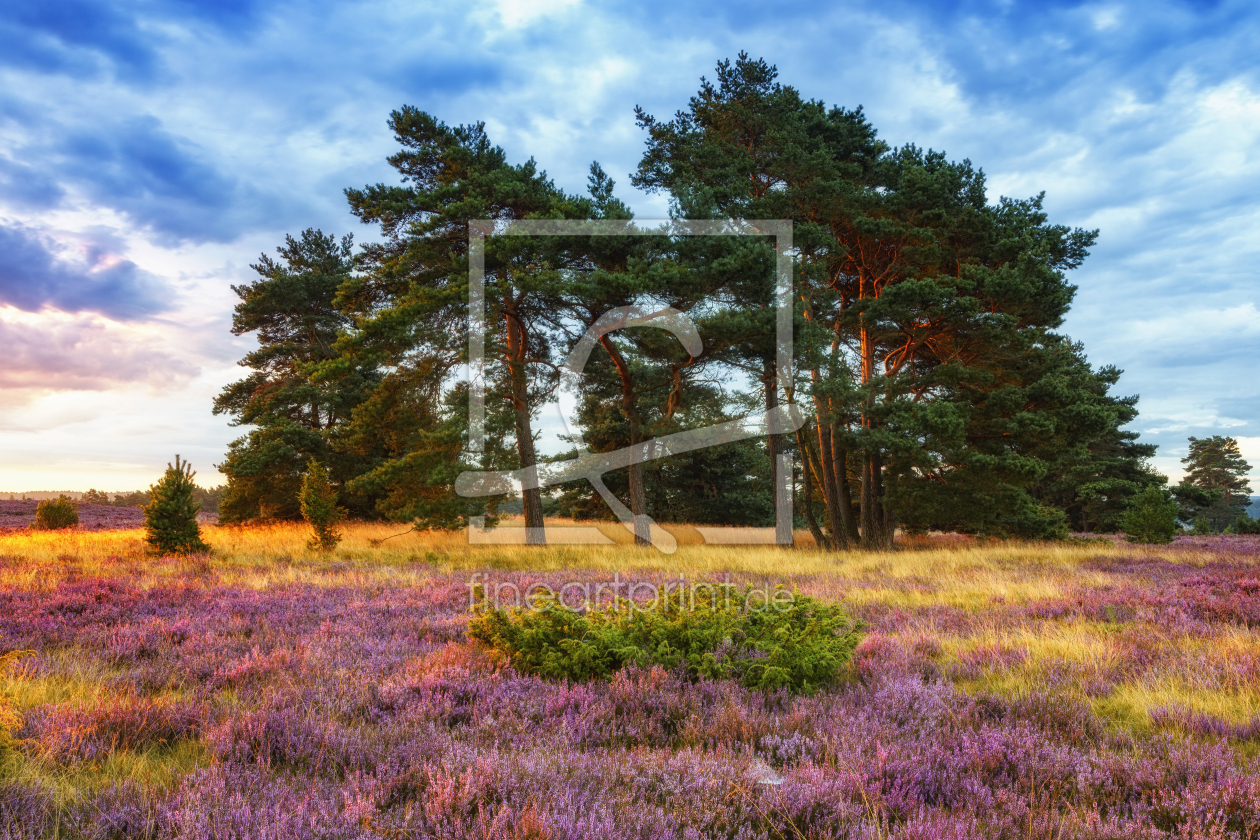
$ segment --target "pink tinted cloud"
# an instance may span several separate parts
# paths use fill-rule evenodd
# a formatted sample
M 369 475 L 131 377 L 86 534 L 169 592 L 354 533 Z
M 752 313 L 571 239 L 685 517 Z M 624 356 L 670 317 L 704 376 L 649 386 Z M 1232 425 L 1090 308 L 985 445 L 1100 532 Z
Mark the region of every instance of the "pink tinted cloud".
M 0 370 L 0 391 L 103 391 L 125 384 L 138 383 L 160 388 L 179 386 L 201 373 L 198 367 L 169 353 L 166 342 L 154 330 L 121 325 L 95 316 L 45 312 L 34 316 L 0 308 L 0 347 L 4 347 Z

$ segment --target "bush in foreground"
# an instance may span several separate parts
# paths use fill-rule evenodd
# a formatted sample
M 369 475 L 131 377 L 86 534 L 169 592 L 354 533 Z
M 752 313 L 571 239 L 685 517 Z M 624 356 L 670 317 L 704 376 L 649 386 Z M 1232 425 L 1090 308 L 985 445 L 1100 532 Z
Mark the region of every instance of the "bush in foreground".
M 1152 485 L 1143 490 L 1134 497 L 1120 524 L 1128 542 L 1164 544 L 1172 542 L 1179 529 L 1177 520 L 1179 509 L 1177 503 L 1170 498 L 1167 490 L 1163 486 Z
M 34 527 L 38 530 L 56 530 L 74 527 L 79 524 L 79 516 L 74 501 L 64 495 L 60 495 L 55 499 L 48 499 L 40 501 L 36 510 L 36 518 Z
M 200 508 L 193 479 L 195 475 L 190 466 L 177 455 L 174 465 L 169 464 L 163 478 L 150 488 L 151 501 L 143 507 L 147 534 L 146 541 L 152 551 L 163 554 L 183 554 L 209 552 L 209 546 L 202 541 L 196 516 Z
M 605 677 L 629 664 L 685 670 L 691 677 L 732 678 L 752 689 L 789 688 L 806 693 L 834 681 L 846 669 L 861 635 L 859 625 L 842 607 L 780 590 L 768 602 L 763 593 L 747 589 L 742 595 L 729 587 L 714 587 L 715 594 L 689 597 L 687 591 L 669 593 L 652 609 L 644 609 L 626 600 L 577 612 L 553 601 L 536 610 L 512 610 L 483 607 L 470 623 L 468 635 L 508 655 L 515 668 L 522 672 L 577 681 Z
M 307 545 L 312 550 L 329 552 L 341 541 L 342 535 L 336 528 L 345 514 L 337 505 L 337 493 L 330 483 L 326 469 L 315 459 L 311 457 L 299 493 L 299 499 L 303 517 L 312 527 L 314 535 Z

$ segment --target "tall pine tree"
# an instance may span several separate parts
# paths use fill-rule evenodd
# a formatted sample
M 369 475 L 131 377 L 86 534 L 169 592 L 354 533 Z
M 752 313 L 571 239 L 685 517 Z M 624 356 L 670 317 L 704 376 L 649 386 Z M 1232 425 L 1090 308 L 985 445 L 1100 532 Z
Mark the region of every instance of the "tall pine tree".
M 1205 520 L 1211 530 L 1219 532 L 1231 525 L 1244 514 L 1250 504 L 1249 463 L 1243 459 L 1236 438 L 1215 435 L 1208 438 L 1189 437 L 1189 453 L 1181 461 L 1186 467 L 1186 474 L 1182 482 L 1173 491 L 1181 505 L 1183 519 L 1190 523 Z
M 499 421 L 506 413 L 516 452 L 515 463 L 505 463 L 503 450 L 493 444 L 478 459 L 470 459 L 465 446 L 467 393 L 455 400 L 449 389 L 457 368 L 468 360 L 470 223 L 490 219 L 497 225 L 555 214 L 565 198 L 533 163 L 509 164 L 503 150 L 490 142 L 482 124 L 452 127 L 413 107 L 392 112 L 389 123 L 403 149 L 388 159 L 402 177 L 402 185 L 379 184 L 345 191 L 353 213 L 364 223 L 379 224 L 384 241 L 364 247 L 361 262 L 365 272 L 346 285 L 340 298 L 354 325 L 338 346 L 341 358 L 323 365 L 321 377 L 343 375 L 348 366 L 383 366 L 387 371 L 382 385 L 347 427 L 348 452 L 384 447 L 382 462 L 350 487 L 386 493 L 383 511 L 398 519 L 417 519 L 431 526 L 452 527 L 464 521 L 473 507 L 453 494 L 453 479 L 465 468 L 533 468 L 537 463 L 532 419 L 548 389 L 550 318 L 554 312 L 553 274 L 539 270 L 541 244 L 526 237 L 487 236 L 484 253 L 487 369 L 473 373 L 487 383 L 487 417 L 497 441 L 505 431 Z M 523 491 L 525 519 L 533 540 L 543 526 L 541 494 L 536 488 Z
M 317 365 L 335 357 L 334 343 L 350 322 L 337 305 L 338 290 L 353 274 L 351 237 L 337 238 L 309 228 L 296 239 L 288 235 L 277 260 L 265 254 L 252 266 L 260 279 L 233 288 L 240 300 L 234 311 L 232 331 L 237 336 L 255 332 L 259 346 L 239 363 L 251 372 L 243 379 L 224 388 L 214 403 L 214 413 L 231 415 L 233 425 L 253 426 L 245 436 L 233 441 L 219 470 L 229 479 L 220 507 L 221 522 L 238 522 L 259 519 L 300 519 L 298 494 L 307 462 L 312 457 L 329 466 L 333 482 L 340 485 L 364 471 L 372 461 L 340 454 L 329 444 L 380 379 L 373 366 L 345 365 L 334 376 L 315 383 L 309 378 Z M 372 516 L 375 501 L 370 495 L 345 494 L 343 501 L 356 516 Z

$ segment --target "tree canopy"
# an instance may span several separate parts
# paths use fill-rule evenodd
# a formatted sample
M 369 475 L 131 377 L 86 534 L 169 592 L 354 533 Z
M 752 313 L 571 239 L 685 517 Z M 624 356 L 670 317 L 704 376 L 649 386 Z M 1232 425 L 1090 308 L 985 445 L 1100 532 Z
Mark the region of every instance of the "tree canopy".
M 297 492 L 309 458 L 325 465 L 350 512 L 454 528 L 510 499 L 470 500 L 453 493 L 463 469 L 535 469 L 549 458 L 537 451 L 538 413 L 563 384 L 578 405 L 569 443 L 596 453 L 650 445 L 653 438 L 795 403 L 808 415 L 800 430 L 649 460 L 605 479 L 633 513 L 640 542 L 646 515 L 661 521 L 765 525 L 787 500 L 772 493 L 782 467 L 797 494 L 794 514 L 822 546 L 887 547 L 896 528 L 1053 537 L 1069 529 L 1115 531 L 1131 497 L 1164 481 L 1146 463 L 1155 449 L 1124 428 L 1137 416 L 1137 397 L 1112 395 L 1121 371 L 1090 365 L 1080 344 L 1057 332 L 1076 292 L 1066 275 L 1083 264 L 1098 233 L 1050 222 L 1041 196 L 990 199 L 983 170 L 934 150 L 885 144 L 862 111 L 802 98 L 768 63 L 740 54 L 668 121 L 636 110 L 647 144 L 631 185 L 669 195 L 674 218 L 717 220 L 743 236 L 684 236 L 669 227 L 638 226 L 601 165 L 593 164 L 586 194 L 567 194 L 532 159 L 514 164 L 480 124 L 452 126 L 409 106 L 389 118 L 400 150 L 388 159 L 401 182 L 345 190 L 352 213 L 379 235 L 353 254 L 350 244 L 310 230 L 255 266 L 263 279 L 240 289 L 234 332 L 257 332 L 261 347 L 242 362 L 252 372 L 218 398 L 215 408 L 254 428 L 229 452 L 227 509 L 233 516 L 298 515 Z M 601 333 L 578 382 L 565 382 L 560 366 L 581 337 L 618 307 L 682 314 L 698 327 L 703 349 L 697 356 L 662 329 L 634 325 Z M 541 526 L 544 508 L 580 517 L 612 515 L 589 485 L 520 492 L 526 526 Z M 592 220 L 625 224 L 633 236 L 515 236 L 511 224 L 530 220 Z M 782 364 L 773 304 L 779 257 L 790 258 L 793 335 L 790 370 Z M 484 268 L 484 364 L 469 369 L 469 270 Z M 470 440 L 468 393 L 474 380 L 486 395 L 484 439 Z M 758 220 L 791 220 L 793 244 L 779 255 Z

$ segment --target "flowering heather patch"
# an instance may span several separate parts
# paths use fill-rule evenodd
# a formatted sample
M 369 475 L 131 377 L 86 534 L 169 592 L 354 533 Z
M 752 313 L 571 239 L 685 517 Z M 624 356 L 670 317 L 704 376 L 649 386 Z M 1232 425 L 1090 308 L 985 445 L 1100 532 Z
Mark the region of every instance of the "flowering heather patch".
M 79 519 L 77 529 L 82 531 L 127 530 L 144 527 L 144 512 L 141 508 L 78 503 L 77 508 Z M 34 524 L 38 500 L 0 500 L 0 531 L 28 528 Z M 217 519 L 217 514 L 204 512 L 197 515 L 201 524 L 213 524 Z
M 518 674 L 504 657 L 467 639 L 470 573 L 455 558 L 389 567 L 348 555 L 302 563 L 287 556 L 236 577 L 229 558 L 194 570 L 159 560 L 0 567 L 0 650 L 27 648 L 37 652 L 14 663 L 10 687 L 23 717 L 17 756 L 0 775 L 0 837 L 295 838 L 1060 838 L 1260 837 L 1260 657 L 1256 555 L 1243 543 L 1213 550 L 1176 545 L 1151 556 L 1125 545 L 1043 562 L 992 555 L 905 551 L 892 560 L 852 554 L 779 579 L 816 599 L 845 602 L 869 626 L 845 680 L 811 695 L 751 690 L 732 680 L 692 679 L 685 672 L 630 665 L 605 680 L 576 683 Z M 607 582 L 605 569 L 509 570 L 492 555 L 468 555 L 481 577 L 519 587 Z M 770 575 L 740 571 L 741 555 L 730 553 L 731 583 L 765 585 Z M 661 584 L 678 571 L 642 569 L 621 576 Z

